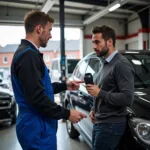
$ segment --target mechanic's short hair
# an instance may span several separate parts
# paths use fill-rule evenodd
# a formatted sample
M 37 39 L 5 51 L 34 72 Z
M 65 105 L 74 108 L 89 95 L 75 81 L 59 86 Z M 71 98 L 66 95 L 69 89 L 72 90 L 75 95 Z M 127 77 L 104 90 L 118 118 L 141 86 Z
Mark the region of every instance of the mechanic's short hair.
M 54 23 L 54 19 L 47 14 L 38 10 L 33 10 L 29 12 L 25 15 L 24 20 L 24 24 L 26 32 L 27 33 L 32 33 L 37 25 L 41 25 L 44 29 L 45 26 L 48 22 L 53 23 Z
M 116 39 L 116 35 L 114 30 L 108 26 L 104 25 L 102 26 L 95 26 L 92 30 L 92 34 L 101 33 L 102 34 L 102 38 L 106 41 L 110 39 L 111 38 L 113 42 L 113 46 L 115 46 Z

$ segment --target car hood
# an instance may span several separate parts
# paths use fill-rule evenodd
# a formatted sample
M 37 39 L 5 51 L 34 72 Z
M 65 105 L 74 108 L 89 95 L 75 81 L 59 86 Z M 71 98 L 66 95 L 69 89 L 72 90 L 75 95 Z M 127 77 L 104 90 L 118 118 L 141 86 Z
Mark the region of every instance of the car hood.
M 150 110 L 149 112 L 150 108 L 150 88 L 146 88 L 144 89 L 135 89 L 135 91 L 134 102 L 132 106 L 131 105 L 133 112 L 134 110 L 134 113 L 140 117 L 144 118 L 149 120 L 150 118 Z
M 147 103 L 150 103 L 150 88 L 146 88 L 142 89 L 136 89 L 135 92 L 135 97 L 140 98 L 138 99 L 142 99 L 140 100 L 143 101 Z
M 3 96 L 9 96 L 7 95 L 13 96 L 13 94 L 9 89 L 5 89 L 1 87 L 0 88 L 0 97 Z

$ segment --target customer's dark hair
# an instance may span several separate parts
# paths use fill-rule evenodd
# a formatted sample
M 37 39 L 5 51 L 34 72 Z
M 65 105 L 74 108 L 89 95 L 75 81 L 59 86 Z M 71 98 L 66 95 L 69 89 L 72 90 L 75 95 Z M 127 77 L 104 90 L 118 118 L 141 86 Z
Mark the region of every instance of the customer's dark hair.
M 92 30 L 92 32 L 93 34 L 100 33 L 102 34 L 102 38 L 106 41 L 111 38 L 113 42 L 113 46 L 115 46 L 116 39 L 116 35 L 114 30 L 111 28 L 105 25 L 101 26 L 102 27 L 98 26 L 95 26 Z
M 45 13 L 38 10 L 34 10 L 29 12 L 25 15 L 24 20 L 24 24 L 26 32 L 27 33 L 32 33 L 37 25 L 41 25 L 42 27 L 46 27 L 45 26 L 48 22 L 53 23 L 54 23 L 54 19 L 47 14 L 45 14 Z

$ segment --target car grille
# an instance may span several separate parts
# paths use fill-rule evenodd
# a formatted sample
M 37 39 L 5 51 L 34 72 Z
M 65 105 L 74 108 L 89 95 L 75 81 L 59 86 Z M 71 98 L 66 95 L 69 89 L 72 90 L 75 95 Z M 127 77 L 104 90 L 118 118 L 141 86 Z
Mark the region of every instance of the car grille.
M 0 109 L 3 109 L 10 108 L 11 101 L 11 97 L 2 97 L 4 98 L 0 97 Z
M 9 111 L 7 111 L 3 109 L 4 110 L 0 110 L 0 120 L 8 118 L 10 118 L 10 116 L 8 112 Z

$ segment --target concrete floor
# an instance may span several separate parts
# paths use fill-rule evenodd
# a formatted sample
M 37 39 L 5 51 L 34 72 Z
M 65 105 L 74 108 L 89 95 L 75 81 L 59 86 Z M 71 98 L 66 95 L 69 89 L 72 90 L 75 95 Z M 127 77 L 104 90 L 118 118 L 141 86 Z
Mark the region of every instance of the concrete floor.
M 58 148 L 56 149 L 59 150 L 91 150 L 89 146 L 86 144 L 81 136 L 76 140 L 70 139 L 67 133 L 66 129 L 66 125 L 61 119 L 58 123 L 57 141 Z M 9 123 L 7 124 L 0 125 L 0 150 L 22 150 L 18 142 L 16 135 L 15 129 L 15 125 L 11 126 Z M 60 104 L 60 100 L 58 95 L 55 96 L 55 101 L 59 104 Z
M 73 140 L 69 138 L 67 132 L 66 133 L 66 128 L 65 123 L 63 123 L 60 119 L 59 124 L 59 126 L 57 136 L 57 140 L 58 150 L 90 150 L 89 146 L 85 143 L 81 136 L 80 136 L 78 140 Z M 17 140 L 16 134 L 15 131 L 15 126 L 16 125 L 12 126 L 9 124 L 5 124 L 0 126 L 0 150 L 22 150 Z

